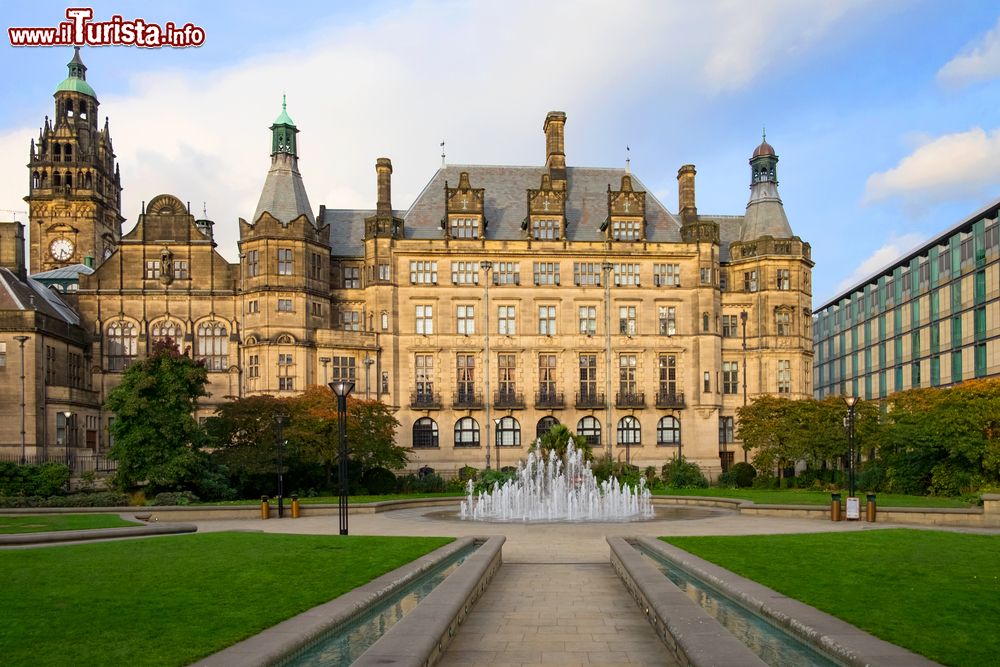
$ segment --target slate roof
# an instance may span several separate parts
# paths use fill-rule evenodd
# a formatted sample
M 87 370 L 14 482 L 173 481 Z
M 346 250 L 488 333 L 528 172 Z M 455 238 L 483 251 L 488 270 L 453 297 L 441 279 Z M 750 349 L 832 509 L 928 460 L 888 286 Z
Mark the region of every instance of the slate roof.
M 38 273 L 31 275 L 34 280 L 76 280 L 80 274 L 87 275 L 94 273 L 94 269 L 82 263 L 77 263 Z
M 756 239 L 762 236 L 770 236 L 774 238 L 791 238 L 793 234 L 783 207 L 777 188 L 776 181 L 761 181 L 751 184 L 751 196 L 747 206 L 743 228 L 742 240 L 746 241 Z
M 296 157 L 283 153 L 276 153 L 272 159 L 252 222 L 256 222 L 265 210 L 284 225 L 304 214 L 312 225 L 316 225 L 316 220 L 297 166 Z
M 80 318 L 62 299 L 49 288 L 30 277 L 25 281 L 19 280 L 16 274 L 7 268 L 0 268 L 0 310 L 34 310 L 74 325 L 80 325 Z
M 408 239 L 432 239 L 445 238 L 440 224 L 445 215 L 445 181 L 452 187 L 458 186 L 460 172 L 468 171 L 472 188 L 485 188 L 486 239 L 519 240 L 525 237 L 520 225 L 527 215 L 527 190 L 540 188 L 542 174 L 548 172 L 545 167 L 513 166 L 449 165 L 438 170 L 421 192 L 408 210 L 392 213 L 404 220 L 404 237 Z M 605 237 L 600 228 L 607 217 L 607 194 L 609 183 L 614 190 L 620 189 L 624 168 L 591 168 L 569 167 L 567 171 L 567 238 L 571 241 L 602 241 Z M 359 256 L 363 254 L 364 218 L 374 215 L 374 210 L 342 209 L 324 209 L 321 224 L 330 224 L 332 254 L 336 256 Z M 637 177 L 633 176 L 633 189 L 646 191 L 647 239 L 653 242 L 680 242 L 680 221 L 659 202 Z

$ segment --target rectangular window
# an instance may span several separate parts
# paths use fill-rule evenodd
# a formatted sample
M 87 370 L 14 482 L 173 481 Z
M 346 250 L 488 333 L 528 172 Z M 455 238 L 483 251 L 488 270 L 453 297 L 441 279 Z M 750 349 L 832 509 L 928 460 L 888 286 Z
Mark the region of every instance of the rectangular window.
M 538 334 L 551 336 L 556 334 L 556 306 L 538 306 Z
M 951 383 L 957 383 L 963 381 L 962 355 L 962 350 L 956 350 L 952 352 L 951 361 Z
M 931 386 L 936 387 L 940 385 L 940 356 L 935 356 L 930 359 L 930 371 L 931 379 L 930 377 Z
M 360 331 L 360 311 L 351 310 L 349 311 L 341 311 L 341 323 L 343 331 Z
M 619 333 L 623 335 L 636 335 L 637 331 L 637 315 L 635 306 L 619 306 Z
M 676 307 L 670 306 L 658 306 L 659 335 L 665 335 L 672 336 L 676 334 Z
M 161 264 L 160 260 L 147 260 L 145 263 L 145 279 L 159 279 L 161 274 Z
M 498 355 L 498 389 L 500 396 L 508 400 L 512 400 L 516 392 L 516 354 L 502 353 Z
M 183 280 L 189 279 L 189 265 L 187 260 L 173 260 L 173 275 L 174 279 Z
M 360 267 L 343 267 L 343 287 L 347 289 L 360 288 Z
M 248 356 L 248 378 L 253 380 L 260 378 L 260 373 L 259 354 L 252 354 Z
M 613 240 L 624 241 L 638 241 L 641 237 L 641 221 L 637 220 L 614 220 L 612 223 L 612 236 Z
M 277 299 L 277 312 L 293 312 L 292 299 Z
M 456 359 L 457 379 L 456 390 L 459 403 L 469 402 L 473 399 L 476 384 L 475 381 L 475 359 L 474 355 L 468 354 L 459 354 Z
M 950 275 L 951 265 L 951 256 L 950 249 L 947 248 L 940 251 L 938 257 L 938 267 L 939 281 L 942 282 L 948 279 Z
M 252 250 L 247 253 L 246 259 L 247 273 L 247 277 L 255 277 L 259 275 L 259 250 Z
M 429 335 L 434 333 L 433 314 L 433 305 L 417 305 L 415 308 L 416 315 L 415 319 L 416 323 L 416 333 L 420 335 Z
M 532 238 L 538 240 L 554 240 L 559 238 L 559 230 L 560 224 L 558 219 L 535 219 L 532 224 Z
M 744 273 L 744 292 L 756 292 L 758 288 L 757 283 L 757 271 L 748 271 Z
M 659 355 L 659 391 L 661 395 L 672 397 L 676 395 L 676 386 L 677 372 L 676 357 L 673 355 Z
M 322 280 L 323 276 L 322 266 L 323 268 L 322 255 L 315 253 L 310 253 L 310 262 L 309 275 L 312 280 Z
M 637 356 L 633 354 L 623 354 L 619 356 L 619 392 L 624 396 L 633 396 L 636 394 L 637 382 L 636 376 L 637 366 Z
M 574 285 L 581 286 L 597 286 L 601 285 L 601 266 L 599 263 L 585 262 L 574 262 Z
M 775 313 L 776 326 L 777 336 L 791 336 L 791 313 L 786 310 L 780 310 Z
M 977 342 L 983 340 L 986 336 L 986 310 L 984 306 L 979 306 L 974 311 L 974 337 Z
M 498 333 L 501 335 L 516 335 L 517 331 L 516 322 L 516 307 L 512 305 L 500 305 L 498 308 Z
M 776 269 L 776 289 L 785 291 L 790 290 L 790 269 Z
M 378 280 L 381 281 L 387 282 L 391 281 L 391 265 L 387 263 L 379 263 L 377 269 Z
M 452 279 L 452 283 L 456 285 L 478 285 L 479 281 L 479 265 L 477 262 L 465 261 L 452 262 L 451 273 Z
M 479 223 L 477 218 L 451 218 L 450 225 L 451 237 L 457 239 L 474 239 L 479 237 Z
M 710 372 L 706 370 L 703 374 L 703 393 L 711 393 L 710 384 Z
M 974 351 L 975 377 L 980 378 L 986 376 L 988 368 L 987 365 L 987 350 L 985 342 L 975 345 Z
M 45 383 L 48 385 L 56 385 L 56 351 L 54 347 L 46 346 L 45 371 Z
M 734 418 L 731 416 L 724 416 L 719 418 L 719 443 L 725 445 L 734 443 Z
M 680 287 L 680 264 L 653 264 L 653 274 L 654 286 L 665 286 Z
M 722 333 L 723 337 L 738 337 L 738 316 L 734 314 L 735 315 L 722 315 Z
M 437 261 L 410 261 L 409 265 L 410 273 L 410 284 L 425 284 L 436 285 L 438 280 L 437 265 Z
M 7 365 L 7 343 L 0 340 L 0 371 L 4 370 Z
M 557 358 L 555 354 L 539 354 L 539 398 L 544 401 L 547 399 L 551 400 L 555 397 L 557 386 L 557 367 L 556 362 Z
M 475 306 L 471 305 L 458 305 L 456 311 L 457 333 L 461 335 L 471 335 L 475 333 Z
M 293 250 L 289 248 L 279 248 L 277 251 L 277 271 L 278 275 L 293 275 Z
M 705 285 L 713 285 L 712 274 L 712 267 L 701 267 L 699 275 L 700 275 L 700 284 Z
M 533 276 L 535 285 L 560 285 L 559 271 L 560 265 L 556 262 L 533 262 Z
M 424 354 L 419 354 L 415 356 L 415 388 L 417 395 L 417 401 L 431 401 L 433 397 L 433 377 L 434 355 Z
M 723 377 L 722 388 L 723 394 L 729 394 L 734 395 L 738 393 L 739 377 L 739 362 L 733 361 L 723 361 Z
M 311 302 L 311 315 L 314 317 L 323 317 L 323 311 L 322 302 Z
M 984 228 L 984 245 L 987 250 L 995 250 L 1000 244 L 1000 233 L 997 232 L 1000 230 L 1000 224 L 994 221 L 991 225 Z
M 911 388 L 920 388 L 921 378 L 920 365 L 918 361 L 911 364 Z
M 294 391 L 294 359 L 292 354 L 279 354 L 277 363 L 278 387 L 279 391 Z
M 790 360 L 777 360 L 777 390 L 778 394 L 791 394 L 791 373 Z
M 593 354 L 583 354 L 579 356 L 579 368 L 580 372 L 579 377 L 579 390 L 582 397 L 592 397 L 596 396 L 597 386 L 597 355 Z
M 493 285 L 520 285 L 520 280 L 519 263 L 515 262 L 493 262 Z
M 578 306 L 579 328 L 579 333 L 585 335 L 592 336 L 596 334 L 596 306 Z
M 332 356 L 331 375 L 332 381 L 345 381 L 356 382 L 356 360 L 354 357 L 342 356 Z
M 918 266 L 918 288 L 926 288 L 930 281 L 930 264 L 928 260 L 924 259 Z
M 631 263 L 625 264 L 613 264 L 614 278 L 614 286 L 640 286 L 640 265 Z

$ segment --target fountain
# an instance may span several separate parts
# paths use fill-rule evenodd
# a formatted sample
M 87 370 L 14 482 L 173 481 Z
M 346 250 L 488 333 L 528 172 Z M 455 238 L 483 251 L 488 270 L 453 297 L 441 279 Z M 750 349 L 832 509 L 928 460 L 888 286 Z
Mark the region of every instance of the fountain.
M 584 451 L 576 449 L 573 443 L 569 441 L 564 460 L 559 460 L 554 449 L 549 451 L 547 459 L 533 451 L 529 452 L 526 463 L 519 461 L 516 476 L 503 484 L 495 483 L 493 489 L 475 494 L 472 480 L 468 483 L 466 500 L 461 503 L 460 515 L 461 519 L 504 521 L 620 521 L 650 519 L 654 514 L 650 492 L 641 478 L 637 487 L 621 483 L 614 478 L 598 483 L 590 467 L 590 463 L 584 460 Z

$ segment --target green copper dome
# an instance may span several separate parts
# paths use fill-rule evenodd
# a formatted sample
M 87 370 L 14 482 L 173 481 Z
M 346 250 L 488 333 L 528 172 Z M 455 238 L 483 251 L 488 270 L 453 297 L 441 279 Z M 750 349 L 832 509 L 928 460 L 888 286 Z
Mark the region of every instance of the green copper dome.
M 295 127 L 295 123 L 294 122 L 287 113 L 286 108 L 286 102 L 285 95 L 283 95 L 282 110 L 280 114 L 274 122 L 273 125 L 287 125 Z
M 96 94 L 92 87 L 83 79 L 72 76 L 68 77 L 58 85 L 55 92 L 60 92 L 64 91 L 81 93 L 96 98 Z

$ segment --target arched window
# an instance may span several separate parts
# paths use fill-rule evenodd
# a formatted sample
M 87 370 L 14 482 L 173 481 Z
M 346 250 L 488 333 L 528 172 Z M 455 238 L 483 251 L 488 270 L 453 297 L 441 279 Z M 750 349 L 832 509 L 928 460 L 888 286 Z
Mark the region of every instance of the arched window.
M 74 109 L 74 105 L 72 100 L 68 100 L 66 103 L 66 109 L 67 115 L 71 117 L 75 114 L 73 114 Z
M 149 330 L 151 341 L 164 341 L 168 339 L 179 345 L 182 340 L 183 332 L 180 325 L 170 320 L 161 320 L 151 325 Z
M 61 186 L 61 173 L 57 171 L 53 173 L 53 187 L 57 187 Z
M 709 332 L 709 323 L 710 322 L 708 313 L 703 313 L 702 320 L 702 328 L 703 332 Z
M 536 428 L 536 438 L 541 438 L 550 431 L 552 427 L 559 424 L 558 420 L 554 417 L 550 415 L 542 418 L 538 421 Z
M 57 143 L 53 143 L 53 158 L 55 162 L 61 161 L 61 153 L 62 151 L 61 144 Z
M 85 187 L 89 189 L 93 189 L 93 181 L 92 172 L 88 171 L 85 176 Z
M 478 422 L 474 419 L 470 417 L 465 417 L 456 422 L 454 434 L 454 447 L 480 447 L 480 431 Z
M 197 328 L 196 359 L 204 362 L 206 369 L 214 371 L 225 370 L 228 366 L 228 334 L 226 326 L 222 323 L 217 321 L 202 322 Z
M 278 344 L 294 344 L 294 340 L 292 336 L 288 334 L 282 334 L 277 337 L 276 342 Z
M 72 176 L 71 172 L 66 172 L 64 179 L 64 184 L 68 187 L 72 187 Z
M 657 427 L 657 446 L 680 446 L 681 440 L 680 422 L 676 417 L 670 416 L 665 416 L 659 420 Z
M 497 446 L 520 446 L 520 429 L 519 422 L 514 418 L 510 416 L 506 416 L 498 421 L 496 431 L 496 442 Z
M 389 317 L 387 311 L 382 311 L 381 316 L 381 328 L 383 331 L 387 331 L 389 327 Z
M 64 156 L 64 160 L 68 162 L 72 160 L 72 156 L 73 150 L 71 144 L 67 143 L 68 144 L 64 144 L 63 152 Z
M 598 447 L 601 443 L 601 426 L 599 421 L 590 415 L 581 419 L 577 425 L 577 434 L 586 438 L 586 443 L 592 447 Z
M 106 343 L 108 366 L 108 370 L 113 372 L 122 371 L 136 358 L 137 343 L 137 330 L 134 324 L 124 321 L 111 323 L 107 328 Z
M 436 423 L 432 418 L 424 417 L 419 419 L 414 423 L 412 431 L 412 448 L 435 448 L 439 447 L 439 440 L 438 427 Z
M 251 335 L 246 337 L 244 344 L 248 346 L 255 345 L 259 342 L 255 335 Z
M 32 175 L 32 188 L 39 188 L 41 180 L 40 177 L 39 172 L 35 171 Z
M 641 426 L 636 418 L 632 416 L 625 416 L 619 422 L 617 428 L 617 441 L 619 446 L 626 446 L 624 445 L 634 446 L 641 445 Z

